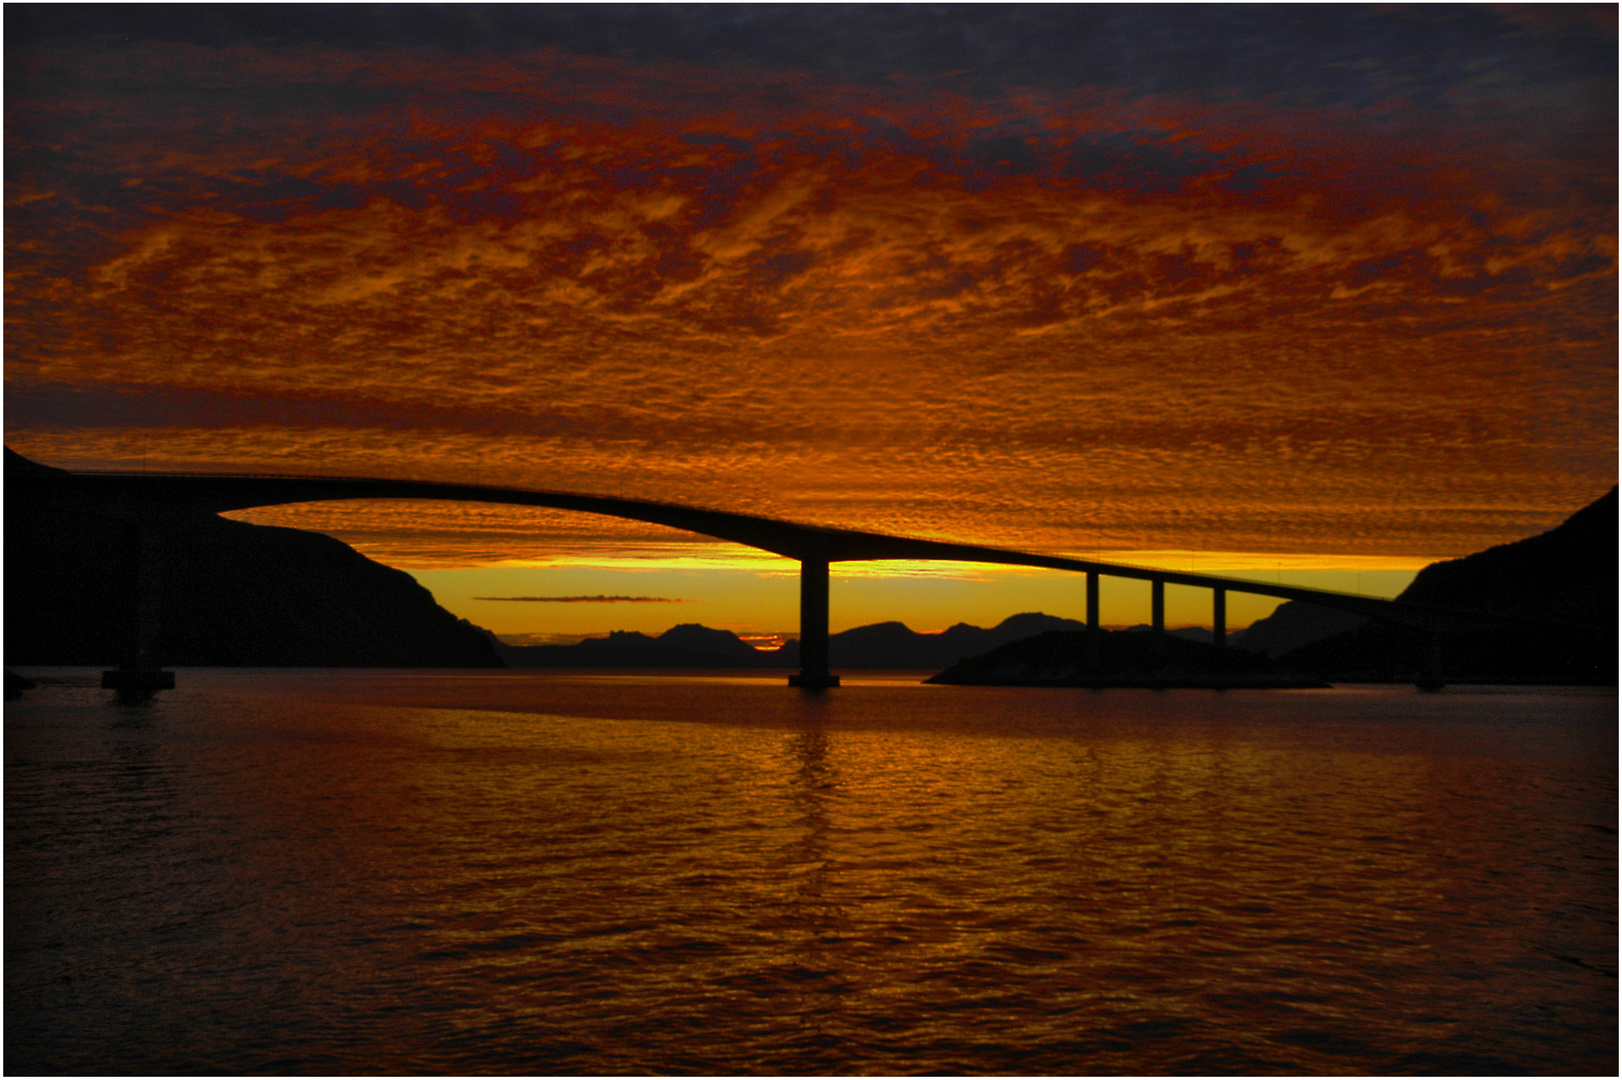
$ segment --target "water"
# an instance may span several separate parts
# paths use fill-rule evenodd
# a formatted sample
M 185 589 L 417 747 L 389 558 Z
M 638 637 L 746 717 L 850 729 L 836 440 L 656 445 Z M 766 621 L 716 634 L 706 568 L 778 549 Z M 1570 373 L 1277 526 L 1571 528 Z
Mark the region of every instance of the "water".
M 1617 1069 L 1617 701 L 1613 690 L 1415 692 L 1407 687 L 1228 693 L 929 687 L 895 677 L 858 678 L 821 697 L 803 697 L 773 676 L 683 678 L 547 672 L 180 671 L 178 688 L 143 706 L 115 705 L 87 671 L 66 671 L 5 709 L 5 1071 L 128 1073 L 1615 1073 Z

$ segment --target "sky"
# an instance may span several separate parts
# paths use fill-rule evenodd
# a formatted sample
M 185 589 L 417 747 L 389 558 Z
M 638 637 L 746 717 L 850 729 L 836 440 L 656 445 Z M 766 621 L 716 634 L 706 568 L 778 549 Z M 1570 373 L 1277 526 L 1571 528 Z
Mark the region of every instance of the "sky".
M 12 449 L 56 467 L 300 472 L 455 480 L 650 498 L 841 526 L 1393 594 L 1423 565 L 1544 531 L 1608 490 L 1617 477 L 1617 39 L 1615 6 L 187 5 L 5 5 L 5 437 Z M 339 503 L 247 511 L 241 519 L 322 530 L 418 577 L 450 609 L 518 641 L 698 622 L 767 635 L 796 627 L 794 563 L 649 525 L 483 504 Z M 1081 580 L 1034 570 L 853 564 L 834 567 L 833 629 L 893 618 L 925 631 L 1032 610 L 1078 615 Z M 1147 586 L 1106 582 L 1105 623 L 1146 619 Z M 1199 622 L 1209 597 L 1168 595 L 1171 621 Z M 1232 598 L 1229 625 L 1242 625 L 1274 603 Z

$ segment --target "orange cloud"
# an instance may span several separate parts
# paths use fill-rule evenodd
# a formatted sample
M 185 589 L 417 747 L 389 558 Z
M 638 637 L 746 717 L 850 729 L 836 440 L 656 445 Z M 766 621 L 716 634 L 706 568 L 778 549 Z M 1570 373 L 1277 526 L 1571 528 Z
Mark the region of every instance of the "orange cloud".
M 1459 553 L 1544 526 L 1605 490 L 1615 473 L 1615 198 L 1606 149 L 1575 139 L 1573 123 L 1482 105 L 1461 118 L 1394 106 L 1277 107 L 1080 88 L 976 97 L 921 83 L 847 84 L 795 73 L 579 58 L 548 50 L 499 59 L 416 52 L 168 46 L 30 52 L 21 65 L 8 185 L 8 443 L 56 464 L 130 463 L 469 477 L 529 486 L 642 494 L 816 521 L 1053 550 L 1181 548 L 1434 555 Z M 484 510 L 371 510 L 326 524 L 398 559 L 443 564 L 525 553 L 525 526 Z M 646 540 L 616 524 L 579 542 Z

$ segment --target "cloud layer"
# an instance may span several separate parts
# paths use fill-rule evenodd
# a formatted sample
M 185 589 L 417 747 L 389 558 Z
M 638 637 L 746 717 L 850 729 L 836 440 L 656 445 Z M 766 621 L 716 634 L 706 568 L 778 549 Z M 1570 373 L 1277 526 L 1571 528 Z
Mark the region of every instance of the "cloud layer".
M 1270 29 L 1242 9 L 1197 9 L 1152 31 L 1128 10 L 957 12 L 940 25 L 878 7 L 838 21 L 809 9 L 660 9 L 665 31 L 633 30 L 614 11 L 479 9 L 447 29 L 434 11 L 391 9 L 397 21 L 261 26 L 243 12 L 154 27 L 120 45 L 51 23 L 8 53 L 7 441 L 53 464 L 150 464 L 449 477 L 651 496 L 824 522 L 1054 549 L 1201 548 L 1441 555 L 1536 531 L 1614 483 L 1616 434 L 1615 35 L 1589 15 L 1291 9 Z M 639 527 L 518 519 L 500 510 L 370 508 L 330 530 L 430 564 L 491 550 L 516 558 L 532 537 L 669 540 Z

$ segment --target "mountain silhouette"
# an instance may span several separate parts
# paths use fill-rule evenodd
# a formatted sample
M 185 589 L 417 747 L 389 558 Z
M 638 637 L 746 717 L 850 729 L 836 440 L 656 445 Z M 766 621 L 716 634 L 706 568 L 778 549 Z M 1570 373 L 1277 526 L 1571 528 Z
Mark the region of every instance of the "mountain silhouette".
M 1285 601 L 1269 615 L 1256 621 L 1236 638 L 1236 644 L 1247 650 L 1278 658 L 1302 646 L 1369 623 L 1368 617 L 1299 601 Z
M 1083 628 L 1084 623 L 1041 613 L 1021 613 L 1009 617 L 990 629 L 960 622 L 937 634 L 920 634 L 897 622 L 887 622 L 854 628 L 832 636 L 830 640 L 830 656 L 833 666 L 846 668 L 939 670 L 965 658 L 1011 642 L 1049 631 Z M 793 647 L 785 646 L 788 658 L 798 664 L 798 643 L 790 643 Z
M 408 574 L 371 561 L 336 539 L 318 533 L 242 523 L 209 514 L 173 510 L 153 514 L 162 585 L 154 658 L 167 666 L 499 667 L 503 665 L 481 631 L 445 610 Z M 116 665 L 125 659 L 134 619 L 133 569 L 123 524 L 105 517 L 13 503 L 8 497 L 5 524 L 5 663 L 19 665 Z M 6 469 L 47 469 L 6 449 Z
M 744 668 L 774 666 L 765 662 L 768 655 L 761 653 L 729 631 L 713 629 L 696 624 L 681 624 L 655 637 L 635 631 L 615 631 L 603 638 L 589 638 L 573 645 L 513 646 L 497 643 L 497 653 L 510 667 L 663 668 Z
M 573 645 L 535 646 L 497 646 L 498 654 L 513 667 L 740 668 L 799 668 L 799 642 L 791 641 L 775 651 L 758 651 L 729 632 L 686 623 L 653 638 L 639 632 L 616 631 L 603 638 L 590 638 Z M 831 665 L 846 669 L 937 670 L 967 657 L 1009 642 L 1051 630 L 1082 628 L 1083 623 L 1039 613 L 1025 613 L 1011 616 L 990 630 L 962 623 L 936 634 L 917 633 L 900 622 L 892 621 L 858 627 L 830 636 Z
M 1599 626 L 1614 624 L 1616 612 L 1617 493 L 1615 488 L 1549 532 L 1457 559 L 1435 563 L 1423 569 L 1398 598 L 1467 610 L 1486 611 Z M 1367 618 L 1299 601 L 1288 601 L 1246 630 L 1237 642 L 1244 648 L 1279 658 L 1308 645 L 1369 624 Z M 1324 650 L 1347 649 L 1352 638 Z M 1370 631 L 1369 640 L 1388 635 Z
M 1543 626 L 1490 625 L 1445 633 L 1440 637 L 1441 669 L 1450 682 L 1610 685 L 1617 683 L 1618 493 L 1615 488 L 1547 533 L 1425 567 L 1398 599 L 1548 622 Z M 1282 661 L 1338 681 L 1408 681 L 1427 668 L 1430 642 L 1422 633 L 1372 621 L 1285 652 Z
M 1614 488 L 1549 532 L 1425 567 L 1398 599 L 1545 619 L 1615 626 L 1617 614 L 1618 556 L 1618 488 Z
M 1440 636 L 1441 671 L 1448 682 L 1610 684 L 1617 682 L 1618 490 L 1613 490 L 1548 533 L 1424 568 L 1399 598 L 1463 611 L 1492 613 L 1548 621 L 1540 626 L 1489 623 L 1449 630 Z M 1102 633 L 1098 670 L 1088 669 L 1086 633 L 1047 633 L 967 659 L 932 678 L 932 682 L 989 685 L 1291 686 L 1350 681 L 1421 681 L 1428 673 L 1432 641 L 1421 631 L 1293 604 L 1289 613 L 1261 621 L 1236 639 L 1220 658 L 1211 646 L 1169 634 L 1157 655 L 1150 634 Z M 1290 635 L 1320 631 L 1319 639 L 1298 647 L 1277 649 Z M 1355 620 L 1359 625 L 1337 629 L 1336 621 Z

